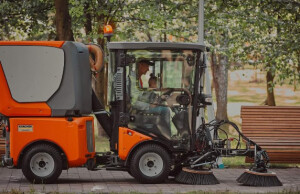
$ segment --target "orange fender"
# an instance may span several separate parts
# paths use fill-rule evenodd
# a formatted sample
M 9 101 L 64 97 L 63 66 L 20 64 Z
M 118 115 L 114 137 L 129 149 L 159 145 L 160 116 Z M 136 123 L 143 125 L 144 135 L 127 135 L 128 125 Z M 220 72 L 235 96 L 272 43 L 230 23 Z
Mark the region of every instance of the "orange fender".
M 142 134 L 128 128 L 123 127 L 119 127 L 119 155 L 120 159 L 125 160 L 126 160 L 131 150 L 138 144 L 144 141 L 151 140 L 152 140 L 152 138 L 148 136 Z

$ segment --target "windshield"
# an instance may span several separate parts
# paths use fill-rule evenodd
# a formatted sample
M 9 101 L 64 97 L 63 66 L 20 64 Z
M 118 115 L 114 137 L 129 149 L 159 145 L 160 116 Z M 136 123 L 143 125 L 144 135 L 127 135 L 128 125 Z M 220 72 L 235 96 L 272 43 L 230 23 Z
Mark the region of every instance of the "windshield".
M 140 131 L 165 138 L 172 141 L 174 146 L 188 148 L 191 131 L 192 109 L 191 100 L 194 90 L 194 76 L 196 65 L 196 52 L 189 50 L 182 50 L 178 51 L 168 50 L 153 51 L 139 50 L 127 51 L 128 56 L 133 62 L 126 67 L 126 81 L 127 111 L 130 115 L 130 121 L 128 127 Z

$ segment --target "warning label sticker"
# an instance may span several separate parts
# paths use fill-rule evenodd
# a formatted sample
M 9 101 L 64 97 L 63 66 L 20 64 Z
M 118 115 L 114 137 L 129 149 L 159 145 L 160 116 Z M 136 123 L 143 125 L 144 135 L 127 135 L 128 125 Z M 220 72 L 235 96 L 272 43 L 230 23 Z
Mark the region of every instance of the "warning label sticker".
M 21 132 L 32 132 L 33 130 L 33 125 L 18 125 L 18 131 Z

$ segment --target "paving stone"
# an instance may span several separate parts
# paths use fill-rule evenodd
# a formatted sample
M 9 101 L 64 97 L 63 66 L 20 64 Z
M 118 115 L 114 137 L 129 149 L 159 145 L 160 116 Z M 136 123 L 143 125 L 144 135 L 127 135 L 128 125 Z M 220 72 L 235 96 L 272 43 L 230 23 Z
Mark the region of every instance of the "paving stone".
M 131 192 L 154 193 L 180 193 L 196 191 L 214 192 L 221 191 L 226 191 L 242 193 L 261 193 L 287 191 L 295 191 L 300 192 L 300 168 L 272 169 L 277 175 L 279 179 L 283 182 L 283 186 L 279 187 L 249 187 L 240 185 L 236 182 L 236 178 L 240 176 L 244 171 L 244 169 L 219 169 L 213 170 L 216 177 L 217 177 L 221 184 L 213 185 L 190 185 L 175 183 L 174 178 L 168 180 L 162 184 L 140 184 L 126 172 L 110 171 L 103 170 L 99 171 L 89 171 L 84 168 L 72 168 L 67 171 L 63 171 L 63 172 L 56 184 L 42 185 L 34 185 L 28 182 L 22 174 L 22 170 L 14 169 L 0 168 L 0 191 L 17 191 L 28 192 L 33 191 L 45 193 L 54 192 L 88 193 Z

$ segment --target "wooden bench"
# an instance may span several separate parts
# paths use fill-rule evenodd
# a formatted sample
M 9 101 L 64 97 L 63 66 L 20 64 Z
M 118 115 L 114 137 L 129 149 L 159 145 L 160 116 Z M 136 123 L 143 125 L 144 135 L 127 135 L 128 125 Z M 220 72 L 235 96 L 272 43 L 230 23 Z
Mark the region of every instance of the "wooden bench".
M 270 158 L 270 163 L 300 163 L 300 106 L 296 107 L 278 106 L 273 107 L 267 106 L 242 106 L 241 110 L 242 126 L 242 131 L 245 135 L 266 150 Z M 246 158 L 246 162 L 251 162 L 250 158 Z
M 1 159 L 5 152 L 5 140 L 2 135 L 2 131 L 3 133 L 2 128 L 0 125 L 0 162 L 1 160 Z

